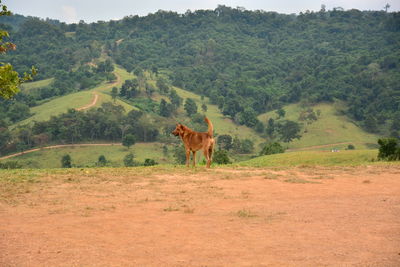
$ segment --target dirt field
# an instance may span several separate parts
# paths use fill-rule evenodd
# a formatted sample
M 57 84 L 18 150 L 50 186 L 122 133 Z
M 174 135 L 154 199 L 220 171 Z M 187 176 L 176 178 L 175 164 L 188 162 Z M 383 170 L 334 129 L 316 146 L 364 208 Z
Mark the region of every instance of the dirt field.
M 156 169 L 149 171 L 130 169 L 83 169 L 72 172 L 45 173 L 37 175 L 36 180 L 14 189 L 4 187 L 1 192 L 0 213 L 0 266 L 400 266 L 400 166 L 390 166 L 272 169 L 214 169 L 207 171 L 202 168 L 196 170 L 172 169 L 168 170 Z

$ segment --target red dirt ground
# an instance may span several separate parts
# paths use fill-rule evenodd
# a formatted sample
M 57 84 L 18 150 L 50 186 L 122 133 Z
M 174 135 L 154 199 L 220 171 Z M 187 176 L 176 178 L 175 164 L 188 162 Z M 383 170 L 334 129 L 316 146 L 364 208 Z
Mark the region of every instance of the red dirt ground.
M 371 166 L 366 167 L 267 169 L 219 169 L 191 171 L 156 171 L 142 174 L 134 169 L 119 170 L 107 169 L 87 169 L 71 174 L 43 174 L 39 183 L 32 183 L 26 192 L 11 196 L 0 203 L 0 266 L 400 266 L 400 166 Z

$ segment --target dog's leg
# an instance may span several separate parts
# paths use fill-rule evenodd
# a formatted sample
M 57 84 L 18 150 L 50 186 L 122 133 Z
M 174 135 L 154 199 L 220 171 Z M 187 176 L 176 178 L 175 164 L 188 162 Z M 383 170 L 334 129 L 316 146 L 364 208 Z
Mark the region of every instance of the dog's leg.
M 193 167 L 197 166 L 196 165 L 196 151 L 191 152 L 193 153 Z
M 203 148 L 203 153 L 205 157 L 207 162 L 206 167 L 209 168 L 210 166 L 209 152 L 207 148 L 205 148 L 204 150 Z
M 190 151 L 188 148 L 186 151 L 186 166 L 189 167 L 190 157 Z

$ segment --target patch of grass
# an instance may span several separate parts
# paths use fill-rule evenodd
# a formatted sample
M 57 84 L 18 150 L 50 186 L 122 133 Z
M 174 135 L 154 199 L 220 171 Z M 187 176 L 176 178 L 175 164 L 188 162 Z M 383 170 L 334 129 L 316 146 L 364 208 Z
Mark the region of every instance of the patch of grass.
M 35 89 L 45 87 L 51 84 L 54 80 L 54 78 L 48 78 L 50 79 L 46 79 L 30 82 L 24 83 L 21 85 L 21 89 L 25 91 L 32 90 L 30 89 Z
M 236 214 L 238 217 L 243 218 L 254 218 L 259 216 L 255 213 L 247 209 L 242 209 L 238 211 L 237 210 Z
M 88 146 L 66 147 L 51 149 L 46 149 L 24 154 L 10 159 L 7 161 L 16 161 L 24 167 L 22 168 L 60 168 L 61 166 L 60 160 L 63 155 L 68 154 L 71 156 L 73 165 L 83 168 L 88 167 L 96 167 L 96 163 L 100 155 L 104 155 L 108 161 L 107 166 L 112 167 L 123 167 L 123 159 L 125 155 L 131 152 L 135 155 L 135 161 L 142 162 L 147 158 L 155 159 L 159 163 L 173 163 L 173 158 L 164 158 L 162 151 L 162 145 L 159 143 L 137 143 L 129 149 L 120 145 L 104 146 Z
M 170 206 L 168 207 L 163 209 L 163 211 L 170 212 L 175 211 L 179 211 L 179 208 L 174 207 Z
M 376 157 L 378 152 L 377 150 L 349 150 L 347 151 L 334 152 L 312 151 L 304 151 L 283 153 L 258 157 L 247 161 L 237 163 L 234 165 L 253 167 L 269 167 L 292 166 L 300 166 L 304 168 L 308 166 L 353 166 L 369 164 L 374 164 L 370 161 L 371 157 Z
M 298 178 L 291 178 L 284 180 L 284 182 L 289 183 L 293 183 L 304 184 L 309 183 L 318 184 L 321 182 L 309 181 L 304 179 Z
M 282 175 L 272 173 L 268 173 L 262 178 L 265 179 L 272 180 L 276 180 L 280 178 L 278 177 Z

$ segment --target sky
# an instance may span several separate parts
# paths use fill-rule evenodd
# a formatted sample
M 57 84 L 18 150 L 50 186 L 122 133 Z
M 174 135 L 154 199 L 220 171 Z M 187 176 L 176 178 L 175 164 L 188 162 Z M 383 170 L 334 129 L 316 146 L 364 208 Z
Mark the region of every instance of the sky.
M 200 9 L 214 9 L 219 5 L 224 5 L 232 7 L 243 7 L 249 10 L 257 10 L 274 11 L 287 14 L 303 12 L 307 10 L 318 11 L 323 3 L 328 11 L 335 7 L 343 7 L 345 10 L 354 8 L 361 10 L 382 10 L 387 3 L 390 5 L 389 11 L 400 11 L 400 0 L 305 0 L 301 1 L 297 0 L 194 0 L 114 0 L 110 1 L 102 0 L 2 0 L 2 3 L 8 7 L 13 13 L 38 17 L 56 19 L 69 23 L 75 23 L 83 20 L 88 23 L 101 20 L 105 21 L 122 19 L 123 17 L 131 15 L 137 15 L 144 16 L 150 13 L 154 13 L 161 9 L 175 11 L 179 13 L 184 13 L 188 10 L 194 11 Z

